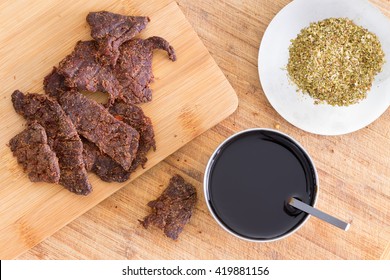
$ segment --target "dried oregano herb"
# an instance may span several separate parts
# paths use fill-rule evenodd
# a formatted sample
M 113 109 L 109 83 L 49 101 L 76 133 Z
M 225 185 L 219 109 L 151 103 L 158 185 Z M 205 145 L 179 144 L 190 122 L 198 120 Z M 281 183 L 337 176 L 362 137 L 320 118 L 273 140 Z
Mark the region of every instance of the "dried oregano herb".
M 380 72 L 384 63 L 384 54 L 379 41 L 376 35 L 361 27 L 354 24 L 352 20 L 345 18 L 330 18 L 315 23 L 311 23 L 309 27 L 302 29 L 296 38 L 292 40 L 289 49 L 289 59 L 287 67 L 288 74 L 290 78 L 298 87 L 302 91 L 308 94 L 315 99 L 315 103 L 327 103 L 331 105 L 346 106 L 356 103 L 365 98 L 372 85 L 375 75 Z

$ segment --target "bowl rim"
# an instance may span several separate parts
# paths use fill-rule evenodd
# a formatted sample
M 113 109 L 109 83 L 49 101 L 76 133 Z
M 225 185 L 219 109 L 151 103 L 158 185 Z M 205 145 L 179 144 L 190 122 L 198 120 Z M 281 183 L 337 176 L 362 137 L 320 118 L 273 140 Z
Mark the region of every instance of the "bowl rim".
M 210 202 L 209 197 L 209 183 L 211 167 L 214 162 L 215 158 L 221 150 L 228 142 L 237 137 L 243 134 L 254 132 L 259 132 L 263 131 L 272 132 L 280 135 L 285 137 L 291 141 L 298 146 L 308 159 L 313 167 L 313 171 L 315 178 L 315 184 L 314 188 L 315 194 L 311 206 L 315 207 L 318 199 L 319 191 L 319 183 L 317 170 L 313 160 L 309 154 L 303 146 L 296 140 L 290 136 L 284 133 L 274 129 L 264 128 L 251 128 L 235 133 L 227 138 L 220 144 L 218 146 L 210 157 L 206 166 L 203 180 L 204 192 L 204 196 L 209 211 L 213 217 L 216 222 L 226 231 L 231 234 L 243 240 L 254 242 L 261 243 L 271 242 L 283 239 L 291 235 L 297 231 L 307 222 L 311 215 L 309 214 L 292 230 L 280 236 L 274 238 L 266 239 L 259 239 L 244 237 L 233 231 L 223 224 L 219 217 L 215 214 Z

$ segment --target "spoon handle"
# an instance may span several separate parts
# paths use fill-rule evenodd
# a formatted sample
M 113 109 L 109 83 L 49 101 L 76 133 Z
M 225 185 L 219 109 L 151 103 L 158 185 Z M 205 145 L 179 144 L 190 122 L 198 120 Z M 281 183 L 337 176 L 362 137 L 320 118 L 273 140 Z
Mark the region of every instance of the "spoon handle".
M 340 220 L 330 215 L 310 206 L 310 205 L 304 203 L 294 198 L 290 198 L 288 202 L 290 205 L 302 211 L 314 216 L 331 224 L 337 227 L 346 231 L 350 228 L 350 224 Z

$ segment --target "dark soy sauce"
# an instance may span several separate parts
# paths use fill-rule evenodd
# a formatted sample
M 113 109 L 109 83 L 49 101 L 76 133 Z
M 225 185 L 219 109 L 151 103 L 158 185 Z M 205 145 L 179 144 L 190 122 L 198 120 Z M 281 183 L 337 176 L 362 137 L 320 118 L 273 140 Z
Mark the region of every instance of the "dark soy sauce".
M 248 131 L 226 142 L 215 156 L 210 168 L 210 174 L 208 188 L 208 199 L 214 213 L 221 222 L 229 229 L 240 236 L 251 239 L 264 240 L 277 238 L 290 232 L 300 225 L 306 217 L 306 213 L 296 210 L 292 207 L 286 207 L 286 201 L 291 197 L 295 197 L 308 204 L 313 204 L 317 189 L 314 168 L 305 152 L 287 137 L 271 131 Z

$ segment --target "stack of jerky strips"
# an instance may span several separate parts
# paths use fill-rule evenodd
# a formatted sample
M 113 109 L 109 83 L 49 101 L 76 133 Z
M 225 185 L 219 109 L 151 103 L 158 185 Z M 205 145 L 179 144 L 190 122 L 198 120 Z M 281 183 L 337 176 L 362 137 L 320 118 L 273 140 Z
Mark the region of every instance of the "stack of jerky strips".
M 12 100 L 15 110 L 28 121 L 28 127 L 10 141 L 10 147 L 14 155 L 27 173 L 31 181 L 42 181 L 61 184 L 71 192 L 86 195 L 91 192 L 92 188 L 87 176 L 87 171 L 92 171 L 105 181 L 123 182 L 129 179 L 130 174 L 139 166 L 144 166 L 147 160 L 146 154 L 151 148 L 155 149 L 154 131 L 151 121 L 136 104 L 147 102 L 153 98 L 149 84 L 153 79 L 151 64 L 154 49 L 161 49 L 167 51 L 171 60 L 176 61 L 175 51 L 164 38 L 158 37 L 151 37 L 145 40 L 133 37 L 144 29 L 149 21 L 149 17 L 131 17 L 103 11 L 88 13 L 87 21 L 91 28 L 91 35 L 94 40 L 77 42 L 73 52 L 61 61 L 44 80 L 45 95 L 33 93 L 24 94 L 17 89 L 12 95 Z M 81 94 L 80 91 L 109 93 L 109 100 L 105 107 Z

